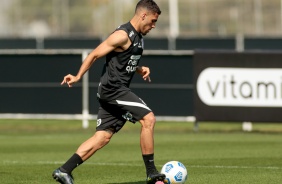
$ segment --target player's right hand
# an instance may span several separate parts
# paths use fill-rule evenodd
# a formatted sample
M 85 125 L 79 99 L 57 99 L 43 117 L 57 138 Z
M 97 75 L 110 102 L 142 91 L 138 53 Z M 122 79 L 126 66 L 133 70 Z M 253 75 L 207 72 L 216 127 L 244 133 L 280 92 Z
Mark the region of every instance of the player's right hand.
M 61 85 L 66 84 L 64 83 L 68 84 L 69 87 L 73 87 L 71 86 L 79 80 L 77 77 L 70 74 L 69 74 L 67 75 L 66 75 L 61 83 Z

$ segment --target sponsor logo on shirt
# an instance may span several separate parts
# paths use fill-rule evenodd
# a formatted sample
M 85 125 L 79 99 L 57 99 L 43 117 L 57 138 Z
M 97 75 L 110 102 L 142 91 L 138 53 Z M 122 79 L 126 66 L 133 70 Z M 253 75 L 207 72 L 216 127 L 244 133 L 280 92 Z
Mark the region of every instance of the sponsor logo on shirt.
M 138 64 L 138 62 L 141 57 L 141 55 L 132 55 L 130 58 L 130 59 L 127 64 L 126 69 L 127 72 L 130 73 L 135 72 Z

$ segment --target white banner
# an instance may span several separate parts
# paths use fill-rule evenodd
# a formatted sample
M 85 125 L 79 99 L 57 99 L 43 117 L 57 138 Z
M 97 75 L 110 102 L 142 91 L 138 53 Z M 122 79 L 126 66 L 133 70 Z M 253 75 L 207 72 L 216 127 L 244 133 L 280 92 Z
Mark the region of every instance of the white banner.
M 201 72 L 199 76 L 196 84 L 198 94 L 202 102 L 210 106 L 226 106 L 249 107 L 282 107 L 282 68 L 240 68 L 218 67 L 210 67 L 205 69 Z

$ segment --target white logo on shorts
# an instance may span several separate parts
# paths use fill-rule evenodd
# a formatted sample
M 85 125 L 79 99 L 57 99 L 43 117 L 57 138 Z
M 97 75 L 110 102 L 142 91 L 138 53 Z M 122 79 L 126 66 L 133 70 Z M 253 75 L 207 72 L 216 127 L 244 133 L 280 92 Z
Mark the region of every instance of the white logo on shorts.
M 102 121 L 101 119 L 97 119 L 97 127 L 101 125 Z

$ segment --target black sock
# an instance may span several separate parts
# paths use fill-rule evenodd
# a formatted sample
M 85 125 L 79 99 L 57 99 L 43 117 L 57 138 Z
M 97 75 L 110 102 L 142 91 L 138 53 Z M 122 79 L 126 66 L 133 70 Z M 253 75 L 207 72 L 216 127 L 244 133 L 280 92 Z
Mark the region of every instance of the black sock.
M 156 168 L 154 162 L 154 154 L 149 154 L 147 155 L 143 155 L 142 154 L 145 165 L 146 169 L 147 176 L 150 172 L 151 173 L 156 171 Z
M 65 173 L 71 174 L 72 171 L 78 166 L 83 163 L 83 161 L 79 155 L 75 153 L 65 164 L 60 167 L 60 170 L 63 172 L 67 172 Z

